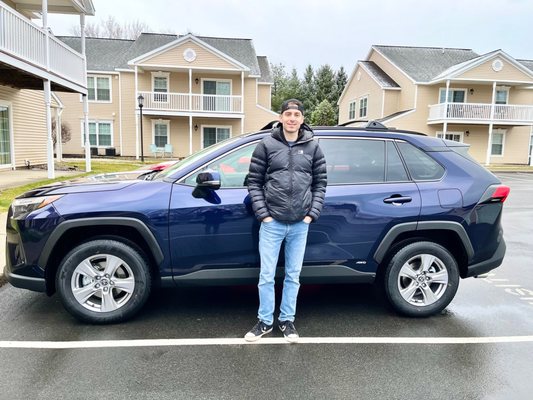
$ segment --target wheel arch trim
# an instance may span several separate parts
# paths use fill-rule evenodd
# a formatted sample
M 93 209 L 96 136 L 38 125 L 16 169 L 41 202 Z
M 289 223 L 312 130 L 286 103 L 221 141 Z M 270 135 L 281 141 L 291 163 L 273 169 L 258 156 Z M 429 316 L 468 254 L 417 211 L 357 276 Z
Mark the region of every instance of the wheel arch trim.
M 155 261 L 159 264 L 163 261 L 164 257 L 163 253 L 152 231 L 141 221 L 137 219 L 128 217 L 100 217 L 98 218 L 84 218 L 65 221 L 58 225 L 47 240 L 39 259 L 39 264 L 43 267 L 46 265 L 58 240 L 68 231 L 75 228 L 98 225 L 111 226 L 124 226 L 133 228 L 144 238 L 154 257 Z
M 387 232 L 374 253 L 374 259 L 379 263 L 381 263 L 385 257 L 391 245 L 399 235 L 406 232 L 410 232 L 430 230 L 445 230 L 452 231 L 458 235 L 465 249 L 469 260 L 474 256 L 474 250 L 472 244 L 463 226 L 457 222 L 449 221 L 425 221 L 421 222 L 411 222 L 399 224 L 393 227 Z

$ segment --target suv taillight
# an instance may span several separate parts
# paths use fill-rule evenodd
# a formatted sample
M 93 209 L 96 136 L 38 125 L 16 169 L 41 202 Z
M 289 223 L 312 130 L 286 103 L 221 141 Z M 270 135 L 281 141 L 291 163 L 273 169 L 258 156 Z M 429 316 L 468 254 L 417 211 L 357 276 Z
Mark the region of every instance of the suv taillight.
M 492 201 L 498 202 L 497 201 L 504 203 L 507 198 L 510 192 L 510 188 L 509 187 L 504 185 L 500 185 L 499 187 L 498 185 L 495 191 L 491 196 Z
M 481 198 L 479 202 L 480 204 L 487 203 L 504 203 L 507 198 L 510 192 L 510 188 L 505 185 L 491 185 L 485 192 Z

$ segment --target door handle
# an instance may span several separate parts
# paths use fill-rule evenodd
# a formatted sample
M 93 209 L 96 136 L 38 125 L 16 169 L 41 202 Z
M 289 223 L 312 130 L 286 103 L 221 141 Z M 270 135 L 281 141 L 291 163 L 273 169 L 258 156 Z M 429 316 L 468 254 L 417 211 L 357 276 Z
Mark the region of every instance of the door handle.
M 412 201 L 412 198 L 408 196 L 394 195 L 390 197 L 383 200 L 385 202 L 384 203 L 396 205 L 400 205 L 404 203 L 407 203 Z

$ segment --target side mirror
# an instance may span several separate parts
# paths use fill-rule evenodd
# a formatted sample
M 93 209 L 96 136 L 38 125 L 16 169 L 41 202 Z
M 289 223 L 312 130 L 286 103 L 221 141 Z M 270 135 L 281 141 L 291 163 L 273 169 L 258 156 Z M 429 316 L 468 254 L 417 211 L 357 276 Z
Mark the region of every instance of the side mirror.
M 212 170 L 207 170 L 209 171 L 202 172 L 197 175 L 196 182 L 198 188 L 205 188 L 214 190 L 218 190 L 221 185 L 220 173 Z

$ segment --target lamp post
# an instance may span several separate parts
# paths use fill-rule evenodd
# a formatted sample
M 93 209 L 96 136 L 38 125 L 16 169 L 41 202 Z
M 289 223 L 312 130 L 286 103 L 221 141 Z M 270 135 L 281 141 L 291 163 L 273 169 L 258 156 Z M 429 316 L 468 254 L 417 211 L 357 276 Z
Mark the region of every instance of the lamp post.
M 138 106 L 140 111 L 140 134 L 141 158 L 141 162 L 144 163 L 144 159 L 143 140 L 143 127 L 142 110 L 144 103 L 144 97 L 140 94 L 137 98 L 138 102 Z

